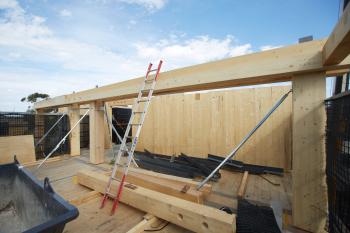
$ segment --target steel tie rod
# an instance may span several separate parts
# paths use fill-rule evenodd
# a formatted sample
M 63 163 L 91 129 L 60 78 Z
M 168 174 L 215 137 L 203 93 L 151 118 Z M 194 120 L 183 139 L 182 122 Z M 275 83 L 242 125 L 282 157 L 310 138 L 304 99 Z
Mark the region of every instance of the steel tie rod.
M 113 124 L 110 120 L 107 113 L 105 115 L 107 123 L 108 123 L 108 126 L 110 126 L 120 141 L 121 143 L 123 140 L 119 134 L 118 133 Z M 134 158 L 132 156 L 132 161 L 136 167 L 139 167 Z M 114 152 L 113 149 L 113 144 L 112 147 L 113 157 L 115 158 Z M 115 121 L 117 122 L 115 118 L 112 116 Z M 129 150 L 127 152 L 129 155 Z
M 54 128 L 63 118 L 66 114 L 65 112 L 54 124 L 43 136 L 37 143 L 35 146 L 36 147 L 43 141 Z
M 74 129 L 82 120 L 88 113 L 90 110 L 89 108 L 85 113 L 75 124 L 70 130 L 62 139 L 50 153 L 46 156 L 44 160 L 40 163 L 35 171 L 37 171 L 46 161 L 60 146 L 61 144 L 65 142 L 66 139 Z
M 289 91 L 280 98 L 280 99 L 265 116 L 252 130 L 248 133 L 234 150 L 212 171 L 212 173 L 207 176 L 203 181 L 198 184 L 197 189 L 198 190 L 204 186 L 219 169 L 229 160 L 233 157 L 235 156 L 235 155 L 238 151 L 244 144 L 256 131 L 269 117 L 280 105 L 288 96 L 292 91 L 292 89 Z

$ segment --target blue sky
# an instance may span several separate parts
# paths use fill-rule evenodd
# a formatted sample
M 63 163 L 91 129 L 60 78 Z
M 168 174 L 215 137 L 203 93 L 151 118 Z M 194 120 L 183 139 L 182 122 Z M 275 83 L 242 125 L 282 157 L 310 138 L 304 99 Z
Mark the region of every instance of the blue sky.
M 298 38 L 312 34 L 316 40 L 328 36 L 339 18 L 339 0 L 291 0 L 287 1 L 267 0 L 238 1 L 232 0 L 117 0 L 0 0 L 0 111 L 24 111 L 28 105 L 19 102 L 22 97 L 37 91 L 55 96 L 133 78 L 144 73 L 149 61 L 156 61 L 160 58 L 165 60 L 164 70 L 211 61 L 291 44 L 297 43 Z

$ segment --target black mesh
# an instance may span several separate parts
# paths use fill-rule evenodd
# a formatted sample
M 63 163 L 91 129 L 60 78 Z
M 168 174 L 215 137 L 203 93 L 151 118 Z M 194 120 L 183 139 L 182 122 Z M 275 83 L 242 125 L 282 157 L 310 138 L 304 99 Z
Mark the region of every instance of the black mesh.
M 276 221 L 274 213 L 272 208 L 263 206 L 254 205 L 245 200 L 238 200 L 237 216 L 236 221 L 236 232 L 239 233 L 281 233 Z
M 82 120 L 80 123 L 80 147 L 83 148 L 89 148 L 89 117 L 87 114 Z
M 346 93 L 326 100 L 327 120 L 327 127 L 326 134 L 327 138 L 326 142 L 327 162 L 326 171 L 327 175 L 328 195 L 329 217 L 329 232 L 334 233 L 350 233 L 350 94 Z
M 55 123 L 62 115 L 58 114 L 33 114 L 29 113 L 7 112 L 0 112 L 0 136 L 9 136 L 30 135 L 34 135 L 34 140 L 35 146 L 42 137 Z M 35 149 L 36 155 L 36 159 L 40 159 L 45 157 L 57 144 L 66 134 L 69 130 L 69 124 L 68 117 L 64 116 L 61 120 L 47 136 Z M 58 155 L 66 154 L 70 152 L 69 140 L 65 140 L 67 141 L 55 152 L 53 156 Z

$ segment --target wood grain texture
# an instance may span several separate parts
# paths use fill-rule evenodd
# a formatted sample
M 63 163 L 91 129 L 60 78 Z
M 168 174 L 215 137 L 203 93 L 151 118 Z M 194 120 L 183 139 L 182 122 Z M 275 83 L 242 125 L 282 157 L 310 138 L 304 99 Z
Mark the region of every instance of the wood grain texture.
M 293 222 L 295 226 L 311 232 L 323 232 L 324 230 L 327 214 L 327 198 L 325 176 L 325 145 L 324 141 L 325 137 L 325 112 L 324 101 L 326 92 L 325 73 L 316 73 L 307 75 L 297 76 L 293 77 L 293 160 L 292 183 L 292 200 Z
M 344 60 L 349 54 L 350 50 L 350 5 L 348 5 L 343 12 L 343 13 L 337 24 L 330 35 L 325 44 L 323 50 L 323 61 L 324 65 L 332 65 L 337 64 Z
M 214 233 L 214 232 L 231 233 L 235 232 L 235 215 L 231 215 L 217 209 L 177 198 L 147 189 L 138 186 L 136 189 L 131 189 L 124 187 L 122 196 L 121 197 L 121 202 L 146 212 L 195 232 Z M 84 171 L 79 171 L 77 175 L 79 184 L 83 185 L 100 192 L 104 192 L 109 176 L 93 171 L 82 170 Z M 113 181 L 111 193 L 115 193 L 120 182 Z
M 80 155 L 80 124 L 78 124 L 74 129 L 69 136 L 70 144 L 70 152 L 71 156 L 75 156 Z M 76 123 L 77 122 L 79 121 L 80 117 L 80 110 L 78 105 L 75 104 L 68 108 L 68 115 L 69 119 L 70 129 L 72 129 Z
M 34 140 L 32 135 L 25 135 L 21 136 L 18 136 L 0 137 L 0 164 L 12 163 L 14 160 L 14 155 L 16 155 L 17 159 L 20 163 L 28 163 L 35 162 L 36 160 L 34 146 Z
M 102 103 L 100 102 L 95 102 L 91 104 L 90 103 L 89 122 L 89 136 L 90 158 L 90 162 L 94 164 L 99 164 L 104 162 L 104 155 L 105 149 L 104 151 L 105 146 L 104 142 L 105 138 L 104 113 L 101 108 L 103 107 Z
M 245 171 L 243 174 L 242 178 L 237 194 L 237 198 L 241 199 L 244 198 L 245 193 L 247 185 L 248 177 L 249 174 L 248 171 Z
M 141 133 L 136 150 L 141 151 L 146 149 L 154 153 L 169 155 L 179 155 L 181 152 L 196 157 L 206 158 L 208 153 L 225 157 L 266 114 L 280 97 L 289 90 L 291 86 L 277 86 L 273 87 L 253 88 L 225 91 L 221 91 L 197 94 L 181 94 L 153 97 Z M 291 100 L 289 96 L 285 101 L 258 130 L 241 149 L 237 154 L 235 159 L 254 164 L 281 167 L 291 169 Z
M 185 193 L 181 192 L 184 186 L 185 185 L 175 181 L 173 181 L 154 176 L 136 172 L 134 172 L 139 170 L 137 169 L 132 169 L 132 171 L 129 171 L 127 178 L 126 176 L 126 181 L 133 184 L 152 190 L 166 194 L 186 200 L 193 202 L 203 204 L 203 192 L 199 191 L 194 187 L 188 186 L 191 188 Z M 122 175 L 123 175 L 122 171 L 117 171 L 116 179 L 117 178 L 121 179 Z M 107 175 L 109 176 L 112 174 L 110 173 Z
M 337 70 L 350 67 L 350 59 L 346 59 L 338 65 L 323 67 L 322 50 L 326 40 L 316 40 L 308 42 L 265 51 L 225 59 L 182 68 L 160 73 L 154 93 L 156 95 L 160 95 L 174 93 L 180 93 L 192 91 L 214 89 L 228 87 L 254 85 L 258 84 L 278 82 L 291 80 L 291 77 L 295 74 L 307 73 L 312 72 Z M 69 105 L 75 103 L 81 104 L 96 101 L 108 101 L 135 98 L 143 81 L 143 77 L 133 79 L 101 87 L 61 96 L 38 102 L 34 104 L 35 109 L 46 108 Z

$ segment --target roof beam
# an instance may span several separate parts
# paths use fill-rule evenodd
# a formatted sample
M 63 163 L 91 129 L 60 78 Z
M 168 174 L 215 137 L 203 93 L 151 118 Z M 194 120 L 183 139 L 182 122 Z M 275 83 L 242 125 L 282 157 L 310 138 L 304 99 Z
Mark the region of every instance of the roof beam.
M 328 71 L 344 69 L 350 67 L 350 58 L 335 66 L 323 66 L 322 50 L 326 40 L 318 40 L 275 49 L 221 60 L 164 72 L 160 74 L 154 93 L 155 95 L 221 88 L 287 81 L 291 80 L 292 75 L 318 71 Z M 132 98 L 136 97 L 143 77 L 134 79 L 67 95 L 60 96 L 33 104 L 36 109 L 49 108 L 68 105 L 75 103 L 82 104 L 98 100 L 107 101 Z
M 332 65 L 337 64 L 344 60 L 348 56 L 350 52 L 350 3 L 344 10 L 342 16 L 335 27 L 333 31 L 329 37 L 323 49 L 323 65 Z

